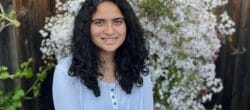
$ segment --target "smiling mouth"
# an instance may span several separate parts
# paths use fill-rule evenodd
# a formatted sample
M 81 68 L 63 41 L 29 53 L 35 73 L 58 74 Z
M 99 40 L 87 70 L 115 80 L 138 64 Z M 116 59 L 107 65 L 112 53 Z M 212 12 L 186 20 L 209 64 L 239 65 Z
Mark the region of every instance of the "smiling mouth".
M 118 38 L 119 37 L 113 37 L 111 38 L 101 38 L 106 44 L 110 45 L 115 43 Z

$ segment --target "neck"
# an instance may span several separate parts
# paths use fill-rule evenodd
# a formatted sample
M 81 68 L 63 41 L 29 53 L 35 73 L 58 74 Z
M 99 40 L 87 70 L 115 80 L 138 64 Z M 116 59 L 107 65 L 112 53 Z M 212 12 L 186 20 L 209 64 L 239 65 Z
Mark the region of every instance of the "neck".
M 99 56 L 101 63 L 110 64 L 110 63 L 113 64 L 114 62 L 114 52 L 101 52 L 100 51 Z
M 99 66 L 99 71 L 102 75 L 103 74 L 102 80 L 106 81 L 104 82 L 109 82 L 109 83 L 114 81 L 115 79 L 115 68 L 114 57 L 114 53 L 104 52 L 100 52 L 99 57 L 101 61 L 100 65 Z

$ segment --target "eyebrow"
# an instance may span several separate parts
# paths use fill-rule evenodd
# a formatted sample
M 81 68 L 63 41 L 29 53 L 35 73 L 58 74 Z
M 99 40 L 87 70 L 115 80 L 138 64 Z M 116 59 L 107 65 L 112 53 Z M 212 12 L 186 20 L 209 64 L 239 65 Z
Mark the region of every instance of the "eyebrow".
M 101 21 L 105 21 L 105 19 L 101 18 L 96 18 L 92 19 L 92 21 L 101 20 Z M 120 20 L 120 19 L 124 20 L 124 18 L 122 17 L 118 17 L 111 20 Z
M 112 19 L 113 20 L 124 20 L 124 18 L 123 17 L 120 17 Z

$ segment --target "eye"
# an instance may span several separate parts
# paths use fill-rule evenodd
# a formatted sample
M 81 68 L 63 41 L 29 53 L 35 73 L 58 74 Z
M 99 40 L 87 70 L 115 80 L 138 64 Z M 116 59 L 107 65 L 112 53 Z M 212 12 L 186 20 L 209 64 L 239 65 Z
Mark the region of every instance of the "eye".
M 113 21 L 113 24 L 117 26 L 119 26 L 123 24 L 124 22 L 124 20 L 122 19 L 117 19 Z
M 94 24 L 98 26 L 103 26 L 104 24 L 104 20 L 94 20 L 93 23 Z

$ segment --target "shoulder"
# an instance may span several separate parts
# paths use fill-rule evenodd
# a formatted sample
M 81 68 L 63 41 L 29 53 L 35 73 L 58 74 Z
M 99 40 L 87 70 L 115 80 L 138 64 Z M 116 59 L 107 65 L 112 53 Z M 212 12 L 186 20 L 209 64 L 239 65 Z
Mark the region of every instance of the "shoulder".
M 70 67 L 71 63 L 71 61 L 72 57 L 70 56 L 68 57 L 67 57 L 63 59 L 60 60 L 56 67 L 54 71 L 53 83 L 53 87 L 62 87 L 66 89 L 67 88 L 71 88 L 75 85 L 76 87 L 78 83 L 78 81 L 76 77 L 69 76 L 68 71 Z
M 58 63 L 55 68 L 54 73 L 53 83 L 55 84 L 60 82 L 61 83 L 65 83 L 69 84 L 74 83 L 77 81 L 76 77 L 69 76 L 68 72 L 72 61 L 72 56 L 67 56 L 69 57 L 66 57 L 58 61 Z
M 64 71 L 64 72 L 68 72 L 70 66 L 72 61 L 72 56 L 70 56 L 72 55 L 68 56 L 58 61 L 58 65 L 57 63 L 56 68 L 57 70 L 58 68 Z
M 55 69 L 54 74 L 52 87 L 53 99 L 55 110 L 79 110 L 80 104 L 79 93 L 80 95 L 80 82 L 76 77 L 72 77 L 68 75 L 68 71 L 71 64 L 71 61 L 72 57 L 70 56 L 65 58 L 64 58 L 59 61 Z

